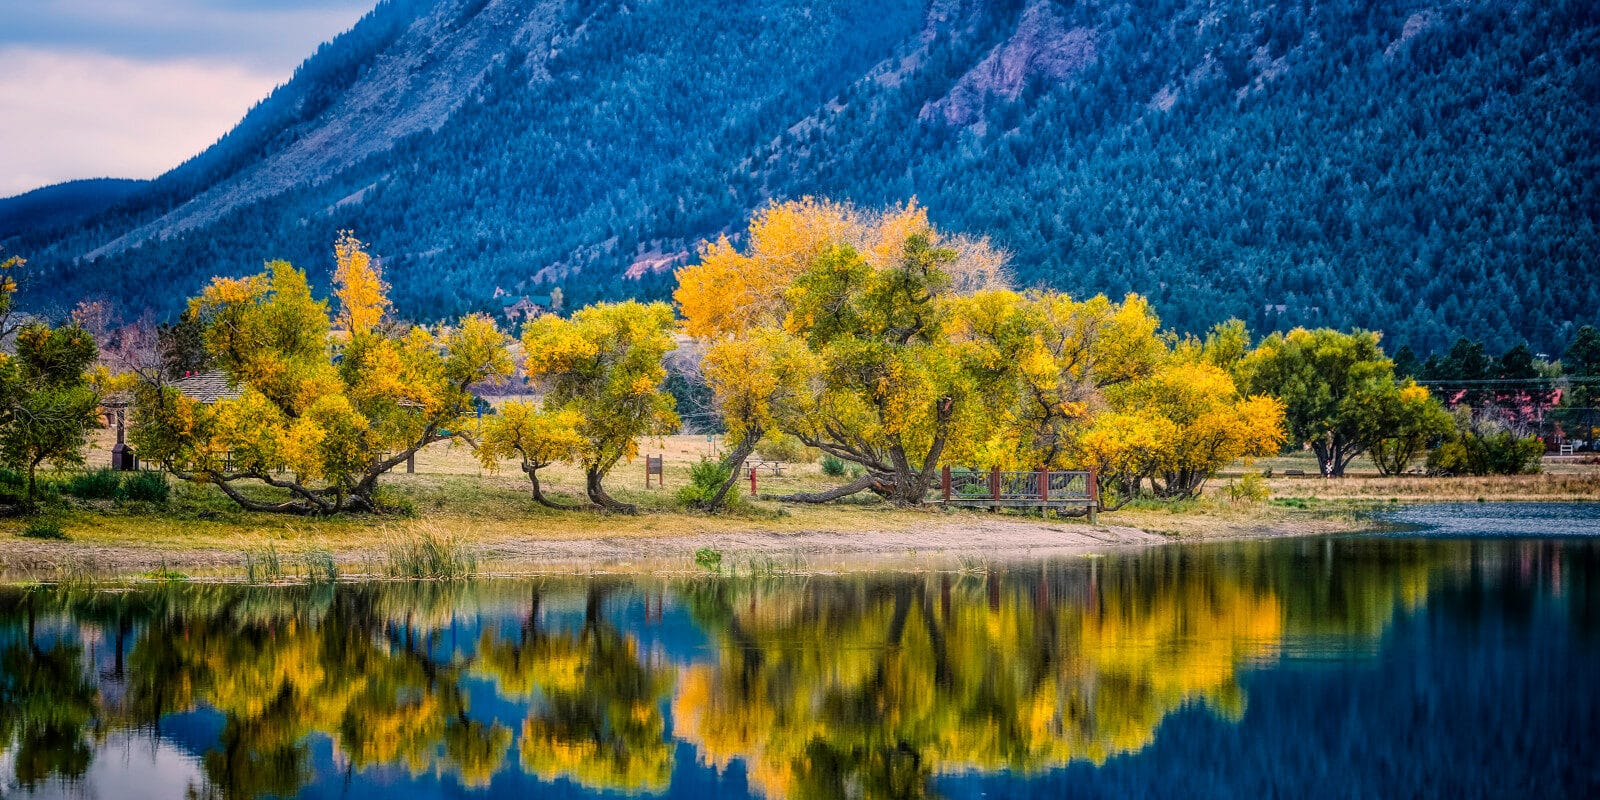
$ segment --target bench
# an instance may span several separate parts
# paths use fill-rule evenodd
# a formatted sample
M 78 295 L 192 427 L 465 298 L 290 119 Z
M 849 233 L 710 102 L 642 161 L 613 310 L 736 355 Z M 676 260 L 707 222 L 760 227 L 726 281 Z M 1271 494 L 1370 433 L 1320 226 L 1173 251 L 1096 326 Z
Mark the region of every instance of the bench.
M 1306 475 L 1305 470 L 1293 469 L 1286 469 L 1283 473 L 1284 477 L 1305 477 Z
M 752 469 L 759 469 L 768 470 L 772 476 L 781 477 L 783 474 L 783 463 L 775 460 L 757 459 L 747 459 L 740 471 L 746 473 Z

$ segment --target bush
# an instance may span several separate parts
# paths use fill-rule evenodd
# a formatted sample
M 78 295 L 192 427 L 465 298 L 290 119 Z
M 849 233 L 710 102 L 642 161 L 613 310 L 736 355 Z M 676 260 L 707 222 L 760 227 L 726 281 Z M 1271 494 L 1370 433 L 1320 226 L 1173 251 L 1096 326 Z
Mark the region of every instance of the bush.
M 47 518 L 37 518 L 30 521 L 20 533 L 23 537 L 39 539 L 54 539 L 59 540 L 67 538 L 63 529 L 57 521 Z
M 1493 420 L 1474 420 L 1469 412 L 1458 411 L 1456 430 L 1428 457 L 1427 465 L 1429 472 L 1462 475 L 1500 475 L 1531 474 L 1539 472 L 1544 449 L 1543 441 L 1536 437 L 1522 437 Z
M 165 474 L 158 471 L 139 471 L 124 477 L 121 482 L 117 499 L 127 501 L 154 503 L 160 505 L 167 504 L 172 489 Z
M 681 505 L 692 507 L 699 507 L 709 502 L 716 494 L 731 475 L 730 468 L 710 459 L 703 458 L 690 467 L 690 483 L 679 489 L 676 498 Z M 725 500 L 726 505 L 731 506 L 739 502 L 740 496 L 736 491 L 730 490 Z
M 106 468 L 73 475 L 63 486 L 64 494 L 81 499 L 112 499 L 117 496 L 121 485 L 121 478 L 116 471 Z
M 1244 474 L 1237 481 L 1231 480 L 1222 487 L 1223 494 L 1233 503 L 1254 504 L 1264 502 L 1269 498 L 1270 490 L 1262 475 L 1253 472 Z
M 696 551 L 694 558 L 696 564 L 705 570 L 713 572 L 720 573 L 723 557 L 720 551 L 710 548 L 701 548 Z
M 846 472 L 846 463 L 842 460 L 830 454 L 825 454 L 821 460 L 821 469 L 824 474 L 831 477 L 842 477 Z
M 1507 430 L 1496 434 L 1482 435 L 1468 432 L 1446 442 L 1430 454 L 1427 463 L 1429 470 L 1433 472 L 1463 475 L 1509 475 L 1538 473 L 1544 450 L 1543 442 L 1536 437 L 1519 437 Z

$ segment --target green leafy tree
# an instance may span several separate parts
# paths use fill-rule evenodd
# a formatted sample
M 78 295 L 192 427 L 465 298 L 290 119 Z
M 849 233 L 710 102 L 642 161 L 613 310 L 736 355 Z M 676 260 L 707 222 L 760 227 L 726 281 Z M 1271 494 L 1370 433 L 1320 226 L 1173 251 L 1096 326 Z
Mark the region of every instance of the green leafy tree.
M 99 353 L 91 335 L 74 325 L 56 328 L 33 322 L 17 332 L 16 353 L 0 364 L 0 459 L 8 466 L 27 472 L 27 502 L 31 507 L 37 498 L 36 475 L 38 467 L 47 461 L 58 464 L 81 464 L 88 431 L 99 424 L 99 396 L 85 373 Z
M 1291 442 L 1309 445 L 1315 453 L 1323 476 L 1340 477 L 1352 459 L 1370 449 L 1382 427 L 1372 421 L 1382 399 L 1395 392 L 1393 363 L 1382 354 L 1377 333 L 1364 331 L 1345 333 L 1329 329 L 1307 330 L 1299 327 L 1285 334 L 1275 333 L 1267 337 L 1239 365 L 1249 393 L 1271 395 L 1283 401 Z
M 565 409 L 578 413 L 579 460 L 584 469 L 587 495 L 596 506 L 611 511 L 633 514 L 635 506 L 617 501 L 606 492 L 602 480 L 619 461 L 637 455 L 639 436 L 668 434 L 679 425 L 672 396 L 662 388 L 667 375 L 662 358 L 676 346 L 671 335 L 675 327 L 671 308 L 663 303 L 644 304 L 632 302 L 591 306 L 576 311 L 569 320 L 546 314 L 527 325 L 522 334 L 529 380 L 546 386 L 546 412 L 555 413 Z
M 1377 406 L 1366 420 L 1373 427 L 1367 434 L 1372 442 L 1370 455 L 1382 475 L 1397 475 L 1403 473 L 1414 460 L 1427 451 L 1429 446 L 1452 433 L 1455 428 L 1455 419 L 1427 389 L 1408 381 L 1393 392 L 1383 394 L 1376 402 Z

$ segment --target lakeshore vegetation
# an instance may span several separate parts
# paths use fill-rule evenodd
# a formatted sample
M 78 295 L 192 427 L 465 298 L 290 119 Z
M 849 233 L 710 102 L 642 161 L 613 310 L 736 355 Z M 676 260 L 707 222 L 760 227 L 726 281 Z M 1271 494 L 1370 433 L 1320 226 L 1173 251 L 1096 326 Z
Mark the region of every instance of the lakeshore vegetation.
M 1427 376 L 1473 360 L 1470 343 L 1421 365 L 1406 351 L 1397 370 L 1376 332 L 1296 329 L 1255 339 L 1240 320 L 1223 321 L 1202 337 L 1167 332 L 1143 296 L 1075 298 L 1052 290 L 1014 288 L 1008 255 L 984 239 L 937 230 L 915 202 L 877 210 L 811 198 L 771 204 L 753 216 L 744 235 L 705 243 L 698 261 L 679 270 L 674 304 L 625 301 L 539 315 L 511 333 L 483 314 L 428 326 L 395 319 L 379 261 L 349 232 L 335 241 L 330 297 L 318 298 L 306 273 L 280 260 L 250 278 L 214 278 L 173 324 L 108 326 L 104 307 L 86 303 L 60 327 L 12 313 L 17 257 L 5 262 L 0 307 L 14 342 L 0 367 L 0 487 L 17 510 L 43 514 L 60 494 L 164 503 L 168 487 L 91 471 L 41 494 L 36 476 L 40 465 L 81 466 L 86 438 L 110 408 L 128 409 L 130 443 L 146 466 L 223 497 L 245 513 L 325 517 L 355 513 L 427 513 L 384 490 L 385 477 L 436 443 L 461 444 L 491 474 L 514 464 L 534 501 L 553 510 L 635 514 L 639 504 L 616 497 L 606 483 L 616 468 L 640 455 L 640 443 L 692 427 L 723 436 L 719 453 L 691 465 L 676 505 L 699 514 L 726 512 L 748 502 L 734 488 L 748 459 L 821 461 L 819 480 L 771 497 L 789 504 L 821 504 L 861 495 L 901 509 L 925 503 L 942 467 L 1095 470 L 1106 510 L 1192 502 L 1229 466 L 1309 450 L 1321 476 L 1340 478 L 1357 458 L 1388 476 L 1538 472 L 1545 446 L 1519 418 L 1531 403 L 1554 414 L 1589 391 L 1600 335 L 1585 327 L 1569 349 L 1578 390 L 1540 390 L 1485 379 L 1477 389 L 1430 392 Z M 1270 465 L 1237 474 L 1221 489 L 1235 501 L 1265 500 Z M 582 473 L 582 496 L 554 496 L 540 476 L 565 465 Z M 204 397 L 183 388 L 194 375 L 217 375 L 220 390 Z M 1537 362 L 1546 386 L 1558 386 L 1561 365 Z M 1486 356 L 1476 375 L 1494 374 Z

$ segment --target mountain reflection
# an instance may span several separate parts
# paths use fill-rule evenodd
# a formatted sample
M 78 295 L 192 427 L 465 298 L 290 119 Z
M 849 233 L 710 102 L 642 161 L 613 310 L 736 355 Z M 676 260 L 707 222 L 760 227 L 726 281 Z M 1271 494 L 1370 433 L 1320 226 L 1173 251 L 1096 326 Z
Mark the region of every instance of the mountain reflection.
M 1594 549 L 1371 538 L 1157 549 L 1131 555 L 955 573 L 808 578 L 368 584 L 322 587 L 171 586 L 120 592 L 38 588 L 0 591 L 0 769 L 0 790 L 80 782 L 108 737 L 132 731 L 188 746 L 203 778 L 189 794 L 220 797 L 293 796 L 309 785 L 376 777 L 387 783 L 429 780 L 493 790 L 509 775 L 591 791 L 655 794 L 671 791 L 677 769 L 743 774 L 751 793 L 770 798 L 930 796 L 939 776 L 997 773 L 1030 774 L 1076 762 L 1096 764 L 1149 747 L 1165 719 L 1182 708 L 1203 708 L 1221 720 L 1241 720 L 1249 701 L 1240 674 L 1292 655 L 1366 657 L 1398 613 L 1419 610 L 1441 587 L 1467 599 L 1495 584 L 1572 583 L 1574 622 L 1590 629 Z

